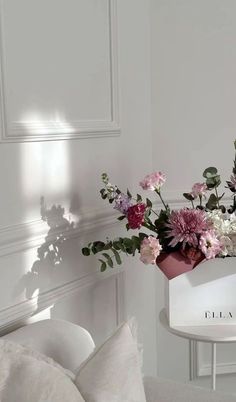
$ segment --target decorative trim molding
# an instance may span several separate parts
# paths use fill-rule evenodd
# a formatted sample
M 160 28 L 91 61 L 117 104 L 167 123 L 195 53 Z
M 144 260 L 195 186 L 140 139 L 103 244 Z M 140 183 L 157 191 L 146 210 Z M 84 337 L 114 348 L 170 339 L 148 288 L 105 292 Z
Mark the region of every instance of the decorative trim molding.
M 41 219 L 31 221 L 23 223 L 0 228 L 0 257 L 2 256 L 11 254 L 39 246 L 44 242 L 46 237 L 48 241 L 52 241 L 56 240 L 58 235 L 61 234 L 65 235 L 67 239 L 78 238 L 88 232 L 115 225 L 123 226 L 121 222 L 117 220 L 117 212 L 113 211 L 107 213 L 105 208 L 102 210 L 95 210 L 89 213 L 85 213 L 80 217 L 75 217 L 78 219 L 77 223 L 68 228 L 58 226 L 49 237 L 48 235 L 49 227 L 46 222 Z M 172 208 L 179 208 L 185 206 L 184 202 L 176 200 L 172 201 L 170 200 L 169 202 Z M 153 203 L 153 207 L 158 210 L 161 206 L 160 202 L 157 201 Z M 70 222 L 74 218 L 69 213 L 63 216 Z
M 122 226 L 122 222 L 117 220 L 117 212 L 113 211 L 107 213 L 105 207 L 104 209 L 96 210 L 87 213 L 83 213 L 80 217 L 75 217 L 79 220 L 68 229 L 68 228 L 58 226 L 49 237 L 48 233 L 49 228 L 46 222 L 40 219 L 32 221 L 0 228 L 0 257 L 22 251 L 28 249 L 40 246 L 47 236 L 47 241 L 52 241 L 56 240 L 58 235 L 61 234 L 65 235 L 67 239 L 78 238 L 88 232 L 115 225 L 119 225 Z M 172 209 L 176 209 L 189 205 L 183 200 L 167 200 Z M 158 210 L 162 207 L 160 201 L 156 201 L 152 203 L 154 209 Z M 63 216 L 70 222 L 74 218 L 69 213 Z
M 74 280 L 44 292 L 37 296 L 32 297 L 30 300 L 26 300 L 22 302 L 0 310 L 0 333 L 1 333 L 15 326 L 19 323 L 48 308 L 60 301 L 72 296 L 84 288 L 92 286 L 102 281 L 113 278 L 117 281 L 123 274 L 123 269 L 117 268 L 114 270 L 109 270 L 104 273 L 96 272 Z M 118 312 L 120 307 L 118 302 L 116 306 Z M 117 300 L 119 297 L 117 294 Z
M 236 373 L 236 362 L 232 362 L 230 363 L 217 363 L 216 368 L 216 374 L 227 374 Z M 200 366 L 198 370 L 198 376 L 207 376 L 211 375 L 211 365 L 209 364 L 204 364 Z
M 64 122 L 54 121 L 32 122 L 27 122 L 27 129 L 24 122 L 16 121 L 9 124 L 6 118 L 6 113 L 7 107 L 4 74 L 4 58 L 3 27 L 4 23 L 2 14 L 2 10 L 0 10 L 1 25 L 0 30 L 0 34 L 1 38 L 0 43 L 0 95 L 1 123 L 2 133 L 0 142 L 23 142 L 42 141 L 85 138 L 102 137 L 111 137 L 120 135 L 119 108 L 118 58 L 117 27 L 117 0 L 108 0 L 109 10 L 109 48 L 110 70 L 110 90 L 111 106 L 110 104 L 111 115 L 109 120 L 68 121 Z
M 53 230 L 53 233 L 49 233 L 49 227 L 46 222 L 41 219 L 20 224 L 0 228 L 0 257 L 2 256 L 11 254 L 39 246 L 45 241 L 55 242 L 59 234 L 64 235 L 66 239 L 78 238 L 88 232 L 95 231 L 104 227 L 121 224 L 117 219 L 117 214 L 113 212 L 109 214 L 106 214 L 102 211 L 96 211 L 85 215 L 75 224 L 68 228 L 62 225 Z M 71 215 L 69 214 L 63 216 L 70 222 L 71 220 Z
M 107 213 L 105 207 L 104 209 L 96 210 L 85 213 L 79 217 L 75 217 L 79 220 L 68 229 L 68 228 L 58 226 L 49 236 L 48 234 L 49 228 L 46 222 L 41 219 L 0 228 L 0 257 L 2 256 L 11 254 L 39 246 L 44 242 L 46 237 L 48 241 L 52 242 L 57 239 L 58 234 L 65 235 L 67 239 L 78 238 L 86 233 L 114 225 L 122 225 L 122 223 L 117 220 L 117 212 L 113 211 Z M 167 200 L 172 209 L 177 209 L 188 205 L 184 200 Z M 160 201 L 156 201 L 152 203 L 154 209 L 158 210 L 162 207 Z M 69 213 L 63 216 L 70 222 L 74 218 Z

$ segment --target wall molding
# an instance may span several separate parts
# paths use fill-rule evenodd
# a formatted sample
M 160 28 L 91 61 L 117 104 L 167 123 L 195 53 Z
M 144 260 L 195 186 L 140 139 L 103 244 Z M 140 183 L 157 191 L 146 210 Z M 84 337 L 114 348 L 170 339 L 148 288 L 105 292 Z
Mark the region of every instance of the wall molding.
M 118 49 L 117 26 L 117 0 L 108 0 L 109 10 L 109 50 L 110 72 L 110 108 L 111 114 L 109 120 L 68 121 L 64 122 L 54 121 L 32 122 L 27 122 L 27 129 L 26 122 L 14 121 L 10 124 L 7 121 L 7 115 L 6 83 L 4 78 L 5 74 L 4 63 L 4 27 L 3 14 L 0 7 L 1 28 L 0 29 L 0 84 L 1 122 L 2 136 L 1 134 L 0 142 L 24 142 L 56 140 L 101 137 L 111 137 L 120 135 L 119 108 L 119 90 L 118 67 Z
M 49 235 L 49 227 L 47 223 L 41 219 L 36 220 L 0 228 L 0 257 L 40 246 L 44 242 L 55 242 L 59 235 L 63 235 L 67 240 L 80 237 L 92 231 L 95 231 L 102 228 L 114 225 L 123 225 L 117 219 L 118 214 L 113 211 L 109 214 L 101 211 L 95 211 L 88 213 L 79 219 L 77 223 L 73 224 L 69 227 L 65 227 L 63 223 L 60 227 L 60 221 L 57 227 Z M 64 217 L 68 222 L 71 222 L 73 218 L 71 214 L 65 214 Z
M 118 268 L 114 270 L 108 270 L 103 273 L 99 272 L 95 272 L 63 284 L 42 293 L 40 295 L 34 296 L 30 299 L 0 310 L 0 333 L 6 332 L 21 322 L 51 307 L 55 304 L 72 296 L 83 289 L 94 285 L 110 278 L 114 278 L 117 282 L 122 278 L 124 269 Z M 119 300 L 122 296 L 122 289 L 120 289 L 120 293 L 117 297 L 116 309 L 117 311 L 117 317 L 122 308 Z
M 123 228 L 123 223 L 117 220 L 119 214 L 118 212 L 108 208 L 98 209 L 83 213 L 79 216 L 76 216 L 76 223 L 69 228 L 60 225 L 49 235 L 49 227 L 46 222 L 41 219 L 34 220 L 18 224 L 11 225 L 6 227 L 0 227 L 0 257 L 40 246 L 46 240 L 51 242 L 56 241 L 58 234 L 65 235 L 66 239 L 78 238 L 90 232 L 94 232 L 97 230 L 115 225 Z M 166 199 L 172 209 L 179 209 L 190 204 L 181 199 Z M 158 211 L 163 207 L 159 200 L 153 202 L 153 208 Z M 68 213 L 63 216 L 69 222 L 73 222 L 73 214 Z
M 18 224 L 11 225 L 6 227 L 0 227 L 0 257 L 40 246 L 45 241 L 45 237 L 47 240 L 52 242 L 56 240 L 58 235 L 61 234 L 65 235 L 67 239 L 78 238 L 92 231 L 93 232 L 100 229 L 111 226 L 116 225 L 123 227 L 123 223 L 117 220 L 119 213 L 111 208 L 108 213 L 109 207 L 107 208 L 99 209 L 84 213 L 76 217 L 77 222 L 69 228 L 64 227 L 59 225 L 50 235 L 48 235 L 49 227 L 46 222 L 41 219 L 34 220 Z M 170 200 L 168 201 L 172 208 L 179 208 L 184 206 L 185 202 L 181 200 Z M 153 202 L 153 209 L 160 210 L 162 204 L 158 201 Z M 73 215 L 68 213 L 63 216 L 69 222 L 73 221 Z
M 236 373 L 236 362 L 230 362 L 228 363 L 217 363 L 216 366 L 216 374 L 227 374 Z M 202 364 L 198 369 L 198 375 L 199 377 L 204 376 L 210 376 L 211 374 L 211 365 L 209 364 Z

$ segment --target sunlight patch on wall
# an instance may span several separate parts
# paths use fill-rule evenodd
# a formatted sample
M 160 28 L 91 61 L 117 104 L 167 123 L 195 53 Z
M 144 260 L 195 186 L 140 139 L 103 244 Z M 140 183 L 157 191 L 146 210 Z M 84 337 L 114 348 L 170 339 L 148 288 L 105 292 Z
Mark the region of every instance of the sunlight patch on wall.
M 51 142 L 38 142 L 29 144 L 22 146 L 22 186 L 24 194 L 27 198 L 37 197 L 38 200 L 42 195 L 47 197 L 58 195 L 58 202 L 60 201 L 59 196 L 63 194 L 69 190 L 70 181 L 70 177 L 68 156 L 67 141 L 53 141 Z M 30 131 L 34 127 L 39 133 L 48 134 L 52 134 L 53 132 L 68 132 L 71 128 L 57 112 L 50 121 L 45 121 L 40 114 L 33 113 L 28 115 L 22 119 L 26 130 Z
M 54 115 L 46 116 L 39 113 L 33 112 L 27 114 L 20 120 L 20 124 L 24 126 L 28 134 L 41 135 L 65 134 L 69 132 L 70 133 L 76 130 L 67 122 L 65 118 L 60 112 L 56 112 L 52 114 Z

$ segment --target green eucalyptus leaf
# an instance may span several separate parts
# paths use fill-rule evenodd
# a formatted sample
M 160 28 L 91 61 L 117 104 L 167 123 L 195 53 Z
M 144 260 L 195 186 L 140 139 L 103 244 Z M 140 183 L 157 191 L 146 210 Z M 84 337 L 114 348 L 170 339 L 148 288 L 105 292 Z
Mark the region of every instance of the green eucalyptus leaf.
M 130 198 L 132 198 L 132 196 L 128 188 L 127 191 L 127 196 Z
M 120 255 L 115 248 L 112 248 L 112 251 L 114 255 L 116 262 L 118 265 L 122 265 L 120 264 L 122 263 Z
M 193 201 L 194 199 L 193 195 L 190 193 L 183 193 L 184 198 L 185 198 L 189 201 Z
M 217 198 L 215 194 L 211 194 L 207 203 L 206 204 L 206 208 L 210 210 L 218 208 L 217 207 L 217 200 L 218 202 Z
M 221 183 L 221 179 L 219 175 L 216 175 L 216 176 L 209 178 L 206 179 L 206 184 L 208 188 L 208 189 L 212 189 L 219 186 Z
M 140 231 L 139 236 L 140 241 L 144 241 L 142 240 L 147 237 L 147 234 L 141 232 Z
M 125 218 L 127 217 L 124 215 L 121 216 L 117 218 L 120 222 L 121 221 Z
M 109 254 L 105 253 L 102 253 L 102 255 L 106 258 L 108 266 L 109 265 L 112 269 L 113 267 L 113 262 Z
M 210 178 L 216 176 L 218 171 L 217 170 L 215 167 L 209 167 L 205 169 L 203 173 L 203 177 L 208 178 Z
M 140 194 L 137 194 L 136 200 L 138 201 L 136 202 L 142 202 L 142 198 Z
M 90 254 L 90 249 L 88 247 L 84 247 L 83 249 L 82 247 L 82 254 L 85 256 L 89 256 Z
M 146 199 L 146 203 L 147 207 L 152 208 L 152 203 L 147 197 Z
M 95 241 L 92 246 L 91 249 L 91 250 L 93 253 L 94 254 L 95 254 L 103 250 L 105 246 L 105 243 L 100 241 Z
M 113 243 L 113 248 L 117 250 L 121 250 L 121 245 L 119 240 L 114 240 Z
M 104 250 L 110 250 L 112 246 L 112 241 L 107 242 L 104 246 L 103 249 Z
M 98 260 L 101 262 L 100 271 L 103 272 L 105 271 L 107 267 L 106 262 L 100 259 Z

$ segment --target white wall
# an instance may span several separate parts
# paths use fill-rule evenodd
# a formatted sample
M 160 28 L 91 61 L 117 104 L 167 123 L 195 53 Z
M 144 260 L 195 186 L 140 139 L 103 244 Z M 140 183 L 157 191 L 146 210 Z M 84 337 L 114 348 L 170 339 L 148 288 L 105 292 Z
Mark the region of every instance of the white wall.
M 151 36 L 152 100 L 153 165 L 153 168 L 166 172 L 168 180 L 162 193 L 170 200 L 180 200 L 182 192 L 190 190 L 193 183 L 202 180 L 202 171 L 209 166 L 217 166 L 224 182 L 231 173 L 234 154 L 233 142 L 235 137 L 236 116 L 235 112 L 236 96 L 236 82 L 235 78 L 236 64 L 236 2 L 232 0 L 151 0 L 152 30 Z M 158 326 L 158 371 L 160 375 L 176 378 L 186 378 L 188 370 L 188 346 L 187 342 L 168 335 L 162 328 Z M 218 353 L 219 372 L 235 371 L 235 347 L 231 346 L 227 348 L 222 346 Z M 209 354 L 206 347 L 200 348 L 199 359 L 199 373 L 209 373 Z M 161 277 L 157 287 L 159 307 L 163 306 L 162 283 Z
M 133 261 L 125 261 L 125 275 L 116 270 L 104 275 L 97 273 L 99 267 L 95 258 L 87 259 L 81 255 L 81 247 L 89 241 L 103 238 L 110 234 L 116 236 L 120 231 L 110 207 L 99 199 L 100 174 L 106 170 L 114 183 L 137 191 L 139 179 L 151 170 L 150 73 L 150 16 L 149 3 L 141 0 L 68 0 L 64 1 L 8 0 L 2 2 L 2 25 L 1 66 L 2 70 L 0 168 L 1 195 L 0 222 L 0 314 L 1 328 L 17 325 L 20 319 L 28 318 L 36 309 L 43 310 L 48 306 L 47 315 L 71 320 L 87 327 L 99 343 L 110 332 L 124 316 L 136 315 L 140 329 L 140 339 L 144 347 L 144 364 L 146 373 L 154 374 L 156 370 L 156 338 L 155 271 Z M 52 208 L 54 204 L 65 209 L 64 213 Z M 41 221 L 41 215 L 46 207 L 46 221 Z M 40 205 L 40 198 L 44 196 L 45 208 Z

